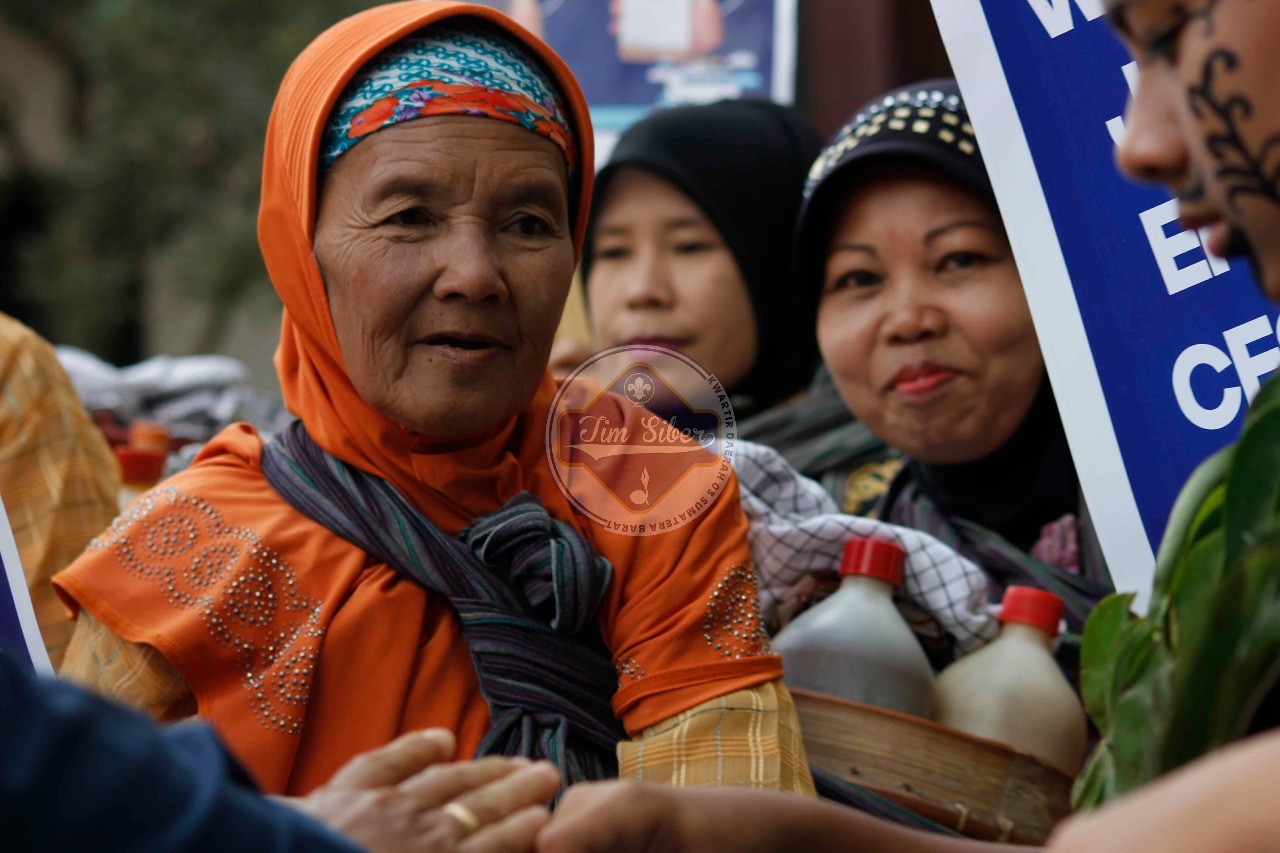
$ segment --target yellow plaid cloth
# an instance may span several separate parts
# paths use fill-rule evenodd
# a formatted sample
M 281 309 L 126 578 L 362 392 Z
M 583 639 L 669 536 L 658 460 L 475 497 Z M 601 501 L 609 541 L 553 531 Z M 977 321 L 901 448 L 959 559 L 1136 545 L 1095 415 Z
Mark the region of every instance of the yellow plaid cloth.
M 116 701 L 143 710 L 159 721 L 172 722 L 194 716 L 197 712 L 197 704 L 194 696 L 176 668 L 158 651 L 151 646 L 129 642 L 114 634 L 86 611 L 80 611 L 60 673 L 62 677 Z
M 86 413 L 51 347 L 30 329 L 0 313 L 0 497 L 8 515 L 42 635 L 55 668 L 59 665 L 71 634 L 72 624 L 65 606 L 54 593 L 49 580 L 78 556 L 93 537 L 102 532 L 116 515 L 119 484 L 118 466 L 106 441 Z
M 782 791 L 814 797 L 815 793 L 793 702 L 782 681 L 775 681 L 707 701 L 683 713 L 647 728 L 637 738 L 618 744 L 619 778 L 689 787 L 728 785 Z

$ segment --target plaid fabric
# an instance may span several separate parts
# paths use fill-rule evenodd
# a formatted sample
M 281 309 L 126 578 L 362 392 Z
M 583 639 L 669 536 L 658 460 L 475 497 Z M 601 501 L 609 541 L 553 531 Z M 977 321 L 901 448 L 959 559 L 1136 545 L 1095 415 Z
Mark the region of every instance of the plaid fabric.
M 1064 600 L 1067 625 L 1072 633 L 1080 631 L 1086 618 L 1096 604 L 1115 589 L 1082 498 L 1080 502 L 1082 509 L 1077 526 L 1079 537 L 1079 574 L 1037 559 L 983 526 L 961 519 L 947 517 L 920 485 L 908 466 L 900 472 L 891 485 L 878 514 L 888 521 L 927 532 L 941 542 L 982 566 L 991 581 L 989 595 L 992 600 L 999 599 L 1006 587 L 1012 585 L 1029 585 L 1050 591 Z
M 0 315 L 0 494 L 11 525 L 45 645 L 56 669 L 62 659 L 73 629 L 69 613 L 50 585 L 51 578 L 79 555 L 90 540 L 108 526 L 116 514 L 119 485 L 118 467 L 106 442 L 88 416 L 50 346 L 29 329 L 6 315 Z
M 739 437 L 774 449 L 802 475 L 818 482 L 844 511 L 854 514 L 867 514 L 888 486 L 882 476 L 879 483 L 860 476 L 861 472 L 879 470 L 885 465 L 895 471 L 900 464 L 900 457 L 864 424 L 854 419 L 839 395 L 826 368 L 820 367 L 806 395 L 746 419 L 740 424 Z M 851 489 L 856 481 L 860 498 L 850 505 Z
M 175 721 L 196 715 L 197 708 L 194 696 L 174 666 L 152 647 L 123 640 L 100 623 L 85 610 L 77 618 L 60 676 L 106 697 L 144 711 L 159 721 Z
M 810 603 L 832 588 L 845 542 L 854 536 L 894 542 L 907 551 L 904 583 L 899 595 L 899 607 L 916 632 L 934 638 L 941 631 L 953 638 L 960 652 L 969 653 L 998 634 L 998 626 L 988 602 L 988 581 L 982 569 L 927 533 L 862 517 L 840 514 L 830 495 L 817 483 L 802 476 L 771 448 L 745 441 L 735 447 L 734 467 L 739 480 L 742 504 L 750 522 L 749 536 L 753 558 L 760 576 L 761 609 L 767 625 L 780 626 L 780 605 L 794 602 L 797 591 L 805 594 Z
M 814 785 L 808 768 L 797 717 L 791 697 L 781 682 L 775 681 L 707 701 L 683 713 L 647 728 L 636 738 L 618 744 L 619 778 L 689 787 L 731 785 L 814 796 Z

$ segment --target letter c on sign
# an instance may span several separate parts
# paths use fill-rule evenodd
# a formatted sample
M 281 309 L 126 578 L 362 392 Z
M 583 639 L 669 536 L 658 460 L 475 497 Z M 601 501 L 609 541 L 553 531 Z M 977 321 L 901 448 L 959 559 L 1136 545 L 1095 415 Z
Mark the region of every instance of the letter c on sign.
M 1172 380 L 1174 392 L 1182 413 L 1193 425 L 1206 430 L 1218 430 L 1233 422 L 1240 409 L 1244 396 L 1241 388 L 1234 386 L 1224 389 L 1221 403 L 1213 409 L 1205 409 L 1197 399 L 1191 386 L 1191 374 L 1197 366 L 1206 365 L 1220 373 L 1233 365 L 1228 355 L 1212 345 L 1196 344 L 1189 347 L 1180 354 L 1173 368 Z

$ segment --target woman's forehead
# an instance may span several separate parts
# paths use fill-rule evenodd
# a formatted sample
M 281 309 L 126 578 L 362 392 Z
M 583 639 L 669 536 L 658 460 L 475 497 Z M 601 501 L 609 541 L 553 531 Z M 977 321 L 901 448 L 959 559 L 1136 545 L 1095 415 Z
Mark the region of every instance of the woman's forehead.
M 605 229 L 625 221 L 644 220 L 695 225 L 710 225 L 710 220 L 690 196 L 674 183 L 648 169 L 632 166 L 624 166 L 617 171 L 599 199 L 600 210 L 599 227 Z
M 935 220 L 956 218 L 960 215 L 1003 230 L 1002 222 L 993 204 L 978 193 L 927 168 L 896 167 L 879 172 L 862 176 L 860 180 L 847 186 L 835 208 L 833 223 L 836 228 L 855 224 L 885 227 L 902 226 L 926 227 Z
M 566 200 L 569 190 L 567 168 L 561 151 L 550 141 L 515 125 L 477 117 L 446 116 L 416 120 L 385 129 L 339 159 L 326 177 L 322 191 L 336 184 L 351 187 L 363 198 L 375 201 L 393 194 L 428 195 L 449 195 L 450 183 L 455 191 L 466 191 L 481 186 L 526 194 L 541 191 Z

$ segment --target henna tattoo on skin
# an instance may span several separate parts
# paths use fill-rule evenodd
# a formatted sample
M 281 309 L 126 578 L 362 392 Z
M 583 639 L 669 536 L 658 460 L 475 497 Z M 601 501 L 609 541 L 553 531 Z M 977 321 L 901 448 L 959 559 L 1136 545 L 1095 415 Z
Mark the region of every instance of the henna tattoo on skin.
M 1203 64 L 1199 83 L 1188 87 L 1187 94 L 1192 113 L 1199 122 L 1216 121 L 1220 129 L 1210 132 L 1206 139 L 1207 149 L 1218 165 L 1216 176 L 1226 187 L 1226 201 L 1236 212 L 1240 212 L 1238 198 L 1246 196 L 1260 197 L 1280 207 L 1280 133 L 1268 134 L 1254 150 L 1246 143 L 1242 130 L 1243 124 L 1254 117 L 1255 110 L 1251 100 L 1240 93 L 1220 94 L 1217 89 L 1222 77 L 1240 69 L 1240 59 L 1236 53 L 1223 46 L 1210 51 Z M 1204 23 L 1207 36 L 1213 36 L 1215 20 L 1214 15 L 1222 0 L 1210 0 L 1189 16 Z

